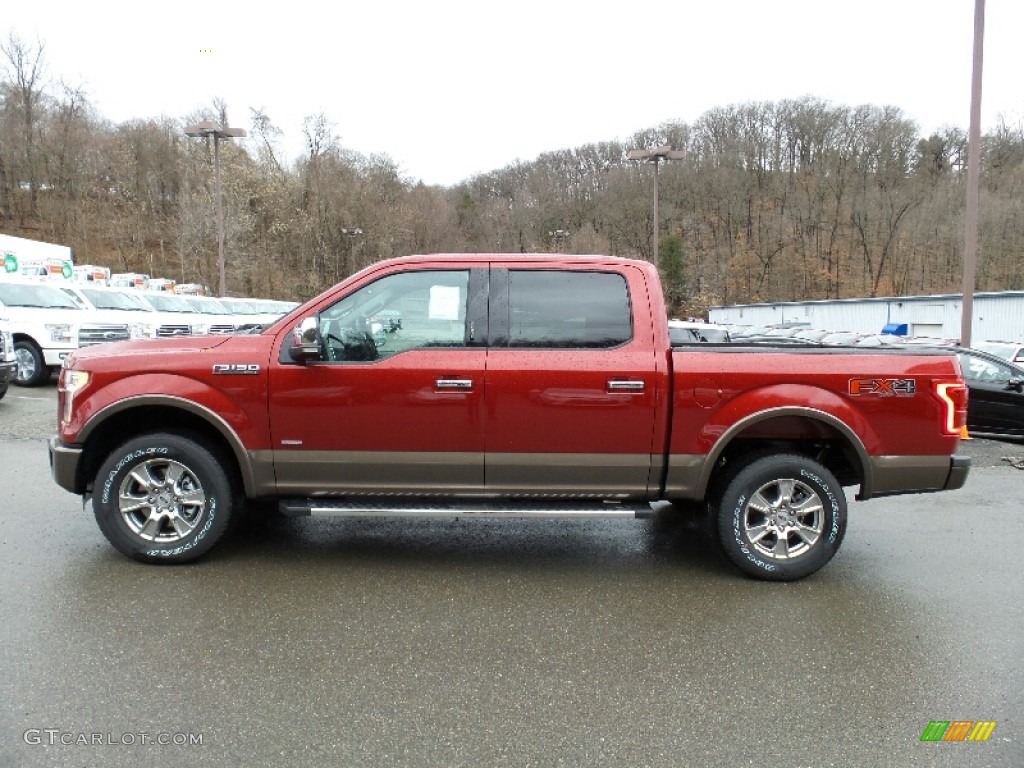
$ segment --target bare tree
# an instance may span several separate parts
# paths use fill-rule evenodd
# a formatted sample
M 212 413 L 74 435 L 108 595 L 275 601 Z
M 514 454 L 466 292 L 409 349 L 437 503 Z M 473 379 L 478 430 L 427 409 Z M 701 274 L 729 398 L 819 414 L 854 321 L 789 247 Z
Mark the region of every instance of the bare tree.
M 8 151 L 0 154 L 16 157 L 19 162 L 14 168 L 20 171 L 23 177 L 13 180 L 20 186 L 22 182 L 27 184 L 30 194 L 30 214 L 33 219 L 38 216 L 39 169 L 37 165 L 36 150 L 39 138 L 39 120 L 44 100 L 43 83 L 45 72 L 44 45 L 39 41 L 34 48 L 20 39 L 12 30 L 0 47 L 10 81 L 5 83 L 4 110 L 20 126 L 17 135 L 21 145 L 21 151 Z M 4 175 L 11 171 L 9 167 Z

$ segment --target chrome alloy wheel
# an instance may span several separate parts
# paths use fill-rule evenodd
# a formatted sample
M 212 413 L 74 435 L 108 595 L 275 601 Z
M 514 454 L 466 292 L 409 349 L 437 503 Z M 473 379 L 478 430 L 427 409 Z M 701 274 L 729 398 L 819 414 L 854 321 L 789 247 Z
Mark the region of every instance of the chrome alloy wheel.
M 824 523 L 824 511 L 822 499 L 810 486 L 799 480 L 788 478 L 781 478 L 764 484 L 750 498 L 744 510 L 743 520 L 746 536 L 753 547 L 761 553 L 776 560 L 786 560 L 799 557 L 808 551 L 818 540 L 822 534 Z
M 173 460 L 156 458 L 139 464 L 122 480 L 118 495 L 118 508 L 125 523 L 141 539 L 163 544 L 175 542 L 188 536 L 199 524 L 203 517 L 206 500 L 204 489 L 194 473 L 185 465 Z
M 21 347 L 17 347 L 15 353 L 17 364 L 16 381 L 19 383 L 29 382 L 33 380 L 39 375 L 36 357 L 27 348 Z

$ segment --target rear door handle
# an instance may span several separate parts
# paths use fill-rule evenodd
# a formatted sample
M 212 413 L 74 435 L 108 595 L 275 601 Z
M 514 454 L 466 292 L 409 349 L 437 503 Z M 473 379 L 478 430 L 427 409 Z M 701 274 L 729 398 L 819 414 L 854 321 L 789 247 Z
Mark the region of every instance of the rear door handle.
M 436 380 L 436 385 L 438 389 L 445 390 L 456 390 L 463 391 L 472 389 L 473 383 L 471 379 L 447 378 L 441 378 Z
M 629 381 L 611 380 L 607 382 L 607 387 L 609 392 L 643 392 L 645 388 L 645 382 L 641 381 Z

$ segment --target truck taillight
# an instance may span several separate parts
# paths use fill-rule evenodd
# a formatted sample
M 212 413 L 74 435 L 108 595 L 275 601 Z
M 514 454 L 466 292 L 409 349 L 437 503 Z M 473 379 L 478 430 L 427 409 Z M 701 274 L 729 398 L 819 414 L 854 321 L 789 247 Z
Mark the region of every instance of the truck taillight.
M 968 389 L 962 381 L 955 382 L 935 382 L 935 393 L 944 406 L 943 423 L 943 432 L 949 435 L 962 435 L 966 426 L 968 395 Z

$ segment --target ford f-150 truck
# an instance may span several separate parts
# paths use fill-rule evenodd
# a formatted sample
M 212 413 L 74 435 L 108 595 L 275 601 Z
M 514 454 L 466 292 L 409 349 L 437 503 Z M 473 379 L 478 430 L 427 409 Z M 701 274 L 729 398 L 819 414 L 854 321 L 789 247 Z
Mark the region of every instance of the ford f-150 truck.
M 52 473 L 60 487 L 90 497 L 98 525 L 115 548 L 148 563 L 190 561 L 211 549 L 251 502 L 273 501 L 284 514 L 499 516 L 647 516 L 658 499 L 705 510 L 727 557 L 745 572 L 771 581 L 799 578 L 820 569 L 840 547 L 848 520 L 844 486 L 858 486 L 858 499 L 960 488 L 968 477 L 969 458 L 956 454 L 966 415 L 967 393 L 955 355 L 932 352 L 698 344 L 673 348 L 657 270 L 647 262 L 598 256 L 433 255 L 387 260 L 359 272 L 257 334 L 122 342 L 77 350 L 67 358 L 59 378 L 59 433 L 49 442 Z

